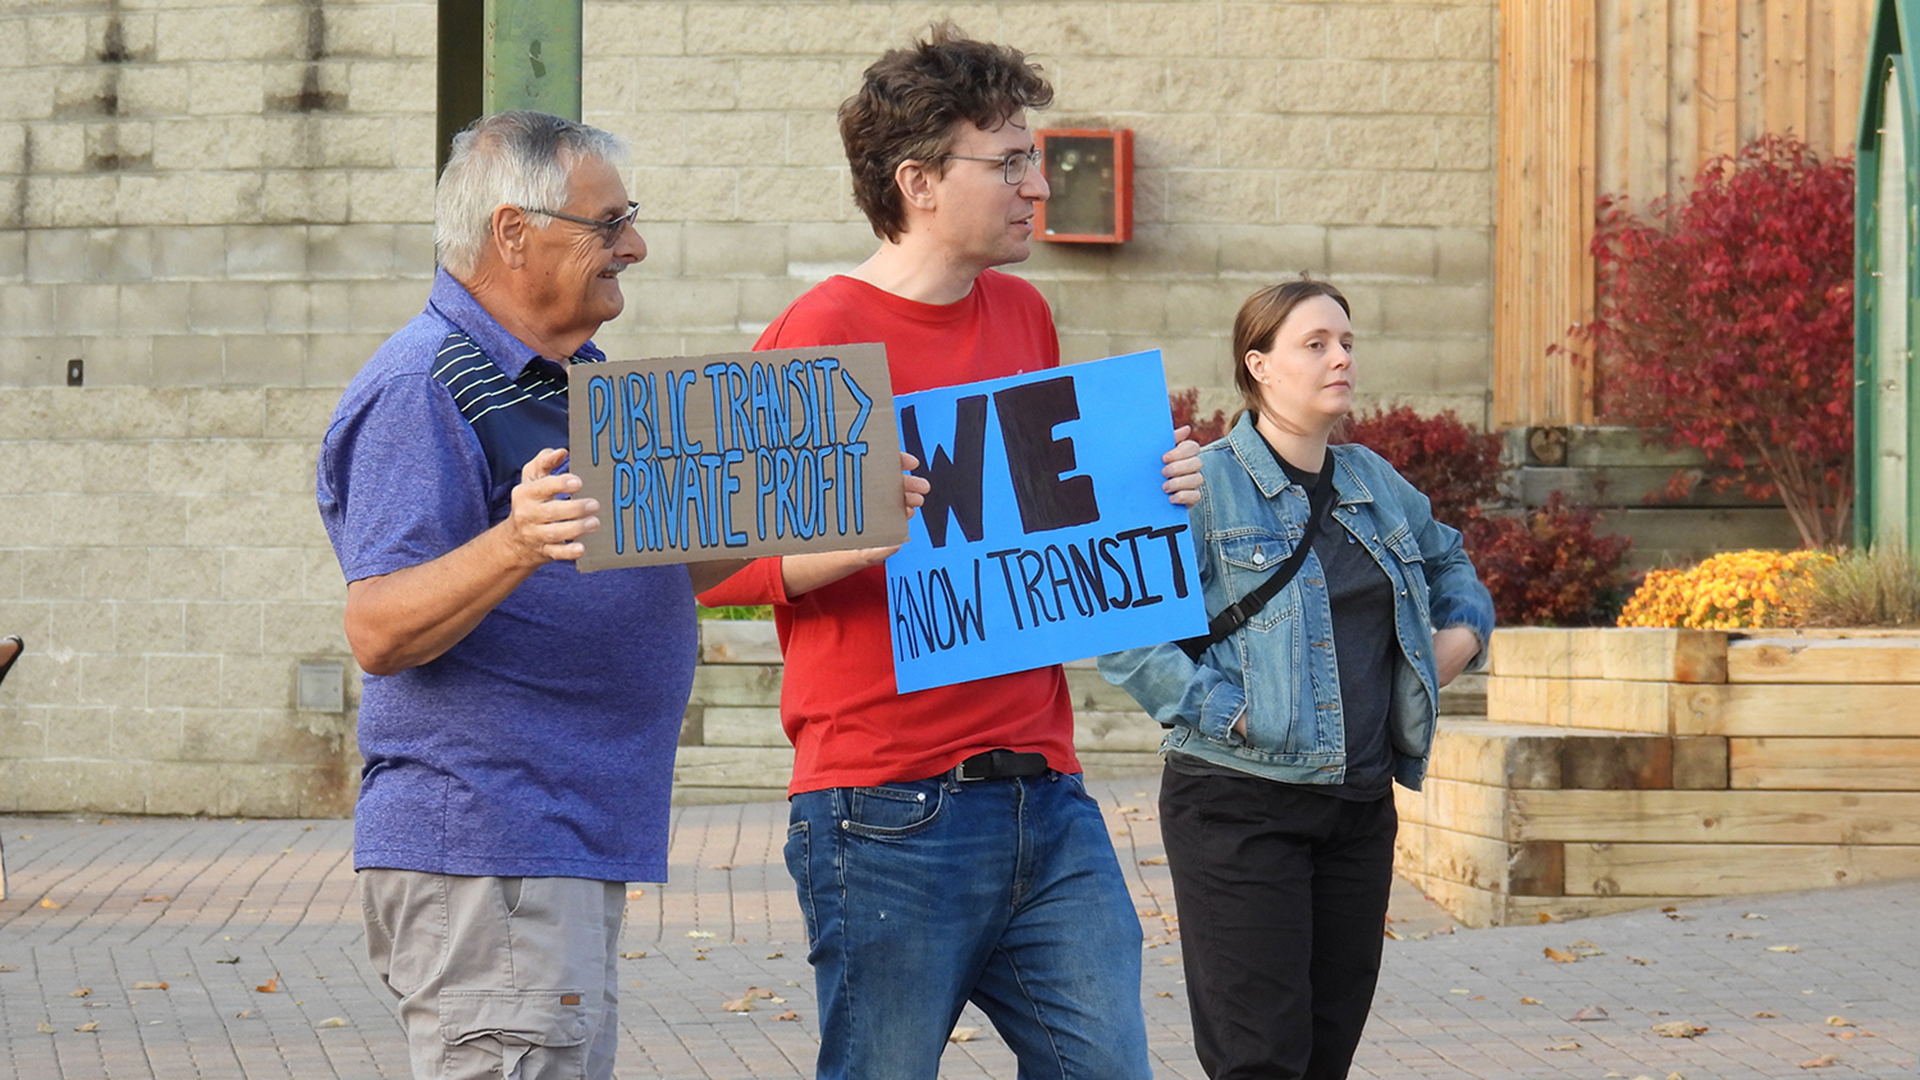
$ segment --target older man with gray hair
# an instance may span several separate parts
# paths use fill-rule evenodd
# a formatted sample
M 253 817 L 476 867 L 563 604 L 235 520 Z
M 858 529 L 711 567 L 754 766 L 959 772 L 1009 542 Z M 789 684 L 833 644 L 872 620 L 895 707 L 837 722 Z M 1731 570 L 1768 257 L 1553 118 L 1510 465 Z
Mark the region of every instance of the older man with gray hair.
M 694 589 L 718 581 L 739 563 L 621 569 L 581 575 L 572 566 L 600 508 L 562 468 L 567 455 L 567 365 L 605 359 L 588 339 L 624 308 L 619 275 L 647 253 L 617 169 L 625 145 L 608 133 L 550 115 L 519 111 L 483 118 L 457 137 L 436 193 L 437 272 L 426 309 L 378 350 L 346 390 L 318 456 L 317 502 L 347 582 L 346 637 L 366 675 L 357 731 L 365 762 L 354 828 L 371 961 L 398 1000 L 417 1078 L 611 1076 L 617 1035 L 616 954 L 628 880 L 665 880 L 670 777 L 695 657 Z

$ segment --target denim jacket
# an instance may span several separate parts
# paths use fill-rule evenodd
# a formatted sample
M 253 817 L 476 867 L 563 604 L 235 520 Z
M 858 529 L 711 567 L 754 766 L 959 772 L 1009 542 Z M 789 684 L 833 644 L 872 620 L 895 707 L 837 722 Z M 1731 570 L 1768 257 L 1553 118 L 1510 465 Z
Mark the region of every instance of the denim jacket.
M 1127 690 L 1168 732 L 1161 747 L 1268 779 L 1299 784 L 1337 784 L 1346 778 L 1345 735 L 1328 592 L 1317 555 L 1310 552 L 1295 577 L 1240 628 L 1208 651 L 1197 666 L 1174 642 L 1101 656 L 1098 666 L 1106 680 Z M 1438 687 L 1433 650 L 1433 631 L 1465 625 L 1481 642 L 1472 666 L 1482 666 L 1494 617 L 1490 594 L 1477 578 L 1456 530 L 1432 519 L 1428 500 L 1377 454 L 1359 445 L 1336 445 L 1334 451 L 1336 504 L 1321 529 L 1343 528 L 1372 555 L 1393 585 L 1398 653 L 1388 715 L 1389 738 L 1399 757 L 1394 779 L 1417 791 L 1424 776 L 1437 716 Z M 1202 546 L 1199 576 L 1210 617 L 1253 590 L 1284 560 L 1304 532 L 1308 492 L 1289 480 L 1245 414 L 1226 436 L 1201 450 L 1203 497 L 1190 511 L 1192 534 Z M 1231 730 L 1244 711 L 1246 738 Z

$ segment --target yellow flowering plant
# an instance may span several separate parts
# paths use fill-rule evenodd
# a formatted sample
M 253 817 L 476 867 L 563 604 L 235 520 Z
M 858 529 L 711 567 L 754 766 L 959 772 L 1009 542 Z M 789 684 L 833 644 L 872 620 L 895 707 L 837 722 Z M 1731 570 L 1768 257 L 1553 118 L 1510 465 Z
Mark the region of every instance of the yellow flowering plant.
M 1651 570 L 1623 609 L 1617 624 L 1624 627 L 1672 627 L 1702 629 L 1739 629 L 1804 625 L 1807 583 L 1815 568 L 1834 562 L 1832 555 L 1812 550 L 1786 552 L 1749 550 L 1714 555 L 1688 570 Z

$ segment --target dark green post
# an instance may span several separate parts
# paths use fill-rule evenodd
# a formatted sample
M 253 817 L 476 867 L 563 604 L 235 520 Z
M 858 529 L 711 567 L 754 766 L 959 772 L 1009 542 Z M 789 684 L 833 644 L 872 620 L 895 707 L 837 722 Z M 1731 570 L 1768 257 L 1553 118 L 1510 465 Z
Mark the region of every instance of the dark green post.
M 581 118 L 582 0 L 438 0 L 438 38 L 437 167 L 444 165 L 451 137 L 481 115 L 512 109 L 534 109 L 577 120 Z

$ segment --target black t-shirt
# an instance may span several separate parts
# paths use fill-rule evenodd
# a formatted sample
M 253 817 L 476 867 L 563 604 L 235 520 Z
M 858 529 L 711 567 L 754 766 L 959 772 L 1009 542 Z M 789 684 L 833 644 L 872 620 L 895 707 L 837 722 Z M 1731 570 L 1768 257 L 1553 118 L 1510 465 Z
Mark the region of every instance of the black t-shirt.
M 1333 639 L 1344 723 L 1347 770 L 1344 782 L 1336 785 L 1294 785 L 1306 790 L 1358 801 L 1370 801 L 1389 795 L 1396 756 L 1387 732 L 1396 631 L 1393 584 L 1361 543 L 1340 523 L 1338 510 L 1329 510 L 1314 540 L 1313 550 L 1326 577 L 1332 617 Z M 1179 772 L 1204 775 L 1225 774 L 1244 775 L 1186 755 L 1172 754 L 1168 763 Z M 1311 491 L 1319 475 L 1296 468 L 1269 446 L 1275 459 L 1291 480 Z

